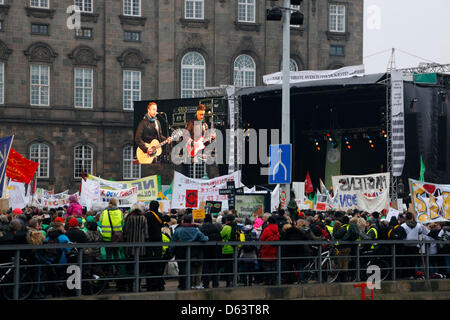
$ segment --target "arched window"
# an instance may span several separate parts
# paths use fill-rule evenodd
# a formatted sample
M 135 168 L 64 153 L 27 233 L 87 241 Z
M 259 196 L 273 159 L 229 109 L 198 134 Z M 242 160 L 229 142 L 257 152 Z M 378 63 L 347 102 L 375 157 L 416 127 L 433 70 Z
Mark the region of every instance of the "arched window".
M 235 59 L 234 64 L 234 85 L 237 87 L 251 87 L 255 86 L 256 82 L 256 65 L 252 57 L 248 55 L 240 55 Z
M 93 174 L 93 148 L 89 146 L 85 145 L 79 145 L 74 148 L 74 178 L 81 178 L 83 171 L 86 176 L 89 174 Z
M 50 153 L 48 145 L 47 145 L 43 143 L 35 143 L 30 146 L 30 160 L 39 163 L 38 169 L 37 169 L 36 173 L 36 177 L 39 178 L 49 178 L 49 163 Z
M 295 60 L 291 58 L 290 61 L 290 71 L 299 71 L 298 65 L 296 61 Z
M 201 54 L 196 52 L 189 52 L 182 58 L 181 65 L 181 98 L 187 98 L 194 97 L 194 91 L 202 90 L 205 86 L 205 77 L 206 65 L 205 60 Z
M 123 150 L 123 177 L 125 180 L 130 179 L 137 179 L 141 178 L 141 165 L 139 164 L 135 164 L 133 163 L 134 159 L 133 154 L 133 146 L 126 146 Z

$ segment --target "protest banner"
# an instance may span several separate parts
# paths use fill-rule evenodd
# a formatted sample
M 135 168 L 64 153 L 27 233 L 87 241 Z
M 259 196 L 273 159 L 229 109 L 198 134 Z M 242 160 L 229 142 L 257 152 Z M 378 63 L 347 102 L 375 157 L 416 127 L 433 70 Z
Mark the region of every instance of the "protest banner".
M 200 219 L 204 219 L 205 217 L 205 209 L 194 209 L 193 211 L 192 209 L 193 219 L 195 220 Z
M 339 69 L 333 70 L 315 70 L 293 71 L 290 72 L 290 83 L 296 83 L 308 81 L 326 80 L 333 79 L 341 79 L 348 78 L 356 76 L 364 76 L 365 72 L 364 65 L 356 65 L 354 66 L 349 66 L 343 67 Z M 283 79 L 282 72 L 278 72 L 262 76 L 264 84 L 269 85 L 277 84 L 279 85 L 283 83 Z
M 222 202 L 220 201 L 207 201 L 206 200 L 205 207 L 208 211 L 207 212 L 213 216 L 217 216 L 217 214 L 221 212 L 222 208 Z
M 92 203 L 99 202 L 100 200 L 100 182 L 97 180 L 92 180 L 88 179 L 84 180 L 82 178 L 81 183 L 81 192 L 80 199 L 81 197 L 80 204 L 87 207 L 85 208 L 89 211 L 92 207 Z
M 72 195 L 67 194 L 63 195 L 59 198 L 41 198 L 41 207 L 54 208 L 62 207 L 65 206 L 69 206 L 70 204 L 69 197 Z M 78 192 L 74 194 L 73 194 L 77 199 L 78 203 L 81 200 Z
M 130 207 L 139 200 L 137 199 L 138 195 L 138 189 L 137 187 L 133 187 L 131 188 L 119 190 L 109 190 L 100 188 L 100 201 L 98 202 L 108 203 L 110 199 L 114 198 L 118 200 L 119 207 L 120 206 L 126 206 Z
M 198 203 L 209 201 L 222 201 L 222 210 L 228 210 L 228 195 L 219 195 L 219 189 L 225 189 L 227 186 L 227 181 L 234 181 L 236 187 L 240 187 L 240 171 L 237 171 L 232 174 L 222 176 L 208 180 L 200 179 L 193 179 L 185 176 L 177 171 L 174 172 L 172 202 L 172 208 L 179 209 L 183 209 L 187 207 L 186 198 L 186 190 L 198 190 Z
M 292 188 L 294 192 L 295 196 L 295 200 L 300 200 L 300 204 L 304 202 L 305 194 L 305 182 L 292 182 Z
M 353 176 L 352 175 L 338 176 L 333 176 L 332 179 L 333 189 L 336 194 L 334 201 L 337 201 L 337 209 L 345 211 L 351 209 L 357 209 L 363 211 L 372 212 L 376 211 L 380 212 L 384 209 L 389 209 L 389 195 L 390 177 L 389 173 L 382 173 L 378 174 L 374 174 Z
M 450 221 L 450 185 L 436 184 L 409 179 L 412 206 L 412 210 L 416 217 L 416 221 L 422 222 L 443 221 Z
M 4 137 L 0 138 L 0 198 L 5 198 L 6 196 L 6 170 L 10 151 L 14 136 L 7 136 L 9 137 Z
M 8 185 L 7 192 L 9 195 L 9 203 L 12 209 L 17 208 L 23 209 L 27 206 L 28 200 L 25 195 L 25 184 L 21 182 L 17 182 L 12 180 L 10 180 Z
M 263 215 L 264 211 L 264 207 L 265 199 L 266 195 L 262 194 L 245 194 L 241 195 L 235 195 L 235 206 L 236 212 L 238 217 L 243 219 L 248 218 L 255 218 Z
M 126 181 L 112 181 L 103 179 L 92 175 L 88 175 L 88 179 L 92 179 L 100 181 L 100 187 L 104 189 L 118 190 L 129 189 L 137 186 L 138 191 L 137 198 L 140 201 L 146 201 L 157 200 L 158 196 L 162 191 L 161 182 L 161 177 L 158 175 L 149 176 L 144 178 L 134 180 Z

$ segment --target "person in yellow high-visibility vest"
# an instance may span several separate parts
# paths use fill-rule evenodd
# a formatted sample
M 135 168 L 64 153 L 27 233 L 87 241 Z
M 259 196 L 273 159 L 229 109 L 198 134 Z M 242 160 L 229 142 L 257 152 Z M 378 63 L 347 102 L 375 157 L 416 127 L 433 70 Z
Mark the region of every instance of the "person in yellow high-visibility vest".
M 121 210 L 117 206 L 117 199 L 111 198 L 109 202 L 108 206 L 102 213 L 99 220 L 101 224 L 101 232 L 104 242 L 111 242 L 112 231 L 122 232 L 123 222 L 123 214 Z M 109 260 L 113 258 L 115 259 L 119 259 L 119 247 L 110 248 L 106 247 L 106 259 Z M 111 272 L 112 265 L 109 265 L 109 271 Z

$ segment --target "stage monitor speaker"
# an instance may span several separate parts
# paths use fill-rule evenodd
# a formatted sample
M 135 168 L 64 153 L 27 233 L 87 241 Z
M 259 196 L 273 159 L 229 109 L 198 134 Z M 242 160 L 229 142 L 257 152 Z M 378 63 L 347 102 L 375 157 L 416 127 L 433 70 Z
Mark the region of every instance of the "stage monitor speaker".
M 445 115 L 440 115 L 438 121 L 438 170 L 446 171 L 447 167 L 447 116 Z

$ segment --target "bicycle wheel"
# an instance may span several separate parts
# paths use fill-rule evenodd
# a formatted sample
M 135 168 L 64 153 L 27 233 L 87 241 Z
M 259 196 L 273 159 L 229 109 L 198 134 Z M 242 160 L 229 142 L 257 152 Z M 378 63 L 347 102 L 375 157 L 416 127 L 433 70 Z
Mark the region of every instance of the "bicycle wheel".
M 24 300 L 30 297 L 33 291 L 33 283 L 32 285 L 33 280 L 30 274 L 26 273 L 22 273 L 20 277 L 19 286 L 19 292 L 18 299 L 20 300 Z M 7 281 L 7 283 L 11 283 L 13 285 L 3 287 L 2 289 L 2 293 L 3 297 L 7 300 L 13 300 L 14 298 L 14 284 L 13 286 L 14 281 L 12 275 Z M 22 284 L 22 283 L 26 283 L 27 284 Z
M 383 259 L 378 259 L 376 262 L 380 269 L 380 280 L 383 281 L 387 279 L 389 277 L 391 270 L 390 264 L 385 260 Z
M 98 279 L 94 279 L 83 282 L 82 287 L 82 294 L 85 295 L 96 295 L 101 294 L 104 290 L 106 286 L 106 281 L 99 278 Z
M 330 259 L 327 259 L 322 262 L 322 276 L 324 280 L 324 282 L 332 283 L 335 282 L 338 277 L 339 273 L 339 271 L 335 270 L 336 269 L 332 267 L 332 263 Z

